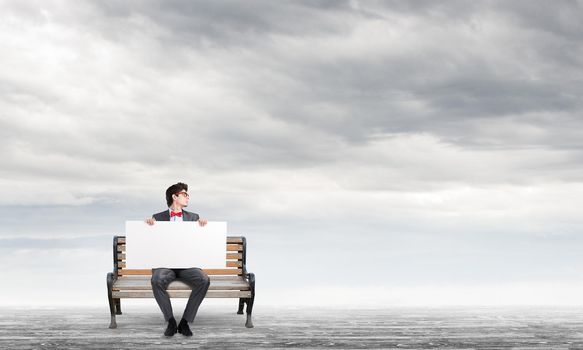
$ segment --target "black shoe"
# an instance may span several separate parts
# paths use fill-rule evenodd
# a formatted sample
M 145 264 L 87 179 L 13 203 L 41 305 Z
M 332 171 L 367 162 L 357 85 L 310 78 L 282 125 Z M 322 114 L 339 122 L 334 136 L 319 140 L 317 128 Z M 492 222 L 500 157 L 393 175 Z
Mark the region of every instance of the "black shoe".
M 185 336 L 192 336 L 193 334 L 190 329 L 188 325 L 188 323 L 185 319 L 181 319 L 181 320 L 178 326 L 178 332 L 184 335 Z
M 170 318 L 172 319 L 169 319 L 167 328 L 164 333 L 165 336 L 173 336 L 176 332 L 177 334 L 177 328 L 176 321 L 174 318 Z

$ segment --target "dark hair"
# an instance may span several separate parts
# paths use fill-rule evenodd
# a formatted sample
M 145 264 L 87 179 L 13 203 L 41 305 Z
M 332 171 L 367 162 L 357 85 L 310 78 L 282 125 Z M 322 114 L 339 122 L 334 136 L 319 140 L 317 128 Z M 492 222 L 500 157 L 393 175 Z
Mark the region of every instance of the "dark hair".
M 183 190 L 188 191 L 188 185 L 180 182 L 170 186 L 166 191 L 166 197 L 167 205 L 170 207 L 172 205 L 173 201 L 172 195 L 176 194 L 182 191 Z

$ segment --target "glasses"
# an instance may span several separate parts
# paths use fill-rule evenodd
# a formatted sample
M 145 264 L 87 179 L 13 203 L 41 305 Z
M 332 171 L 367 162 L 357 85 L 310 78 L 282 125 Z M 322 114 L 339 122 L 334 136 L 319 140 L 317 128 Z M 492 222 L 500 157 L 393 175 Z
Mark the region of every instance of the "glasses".
M 189 194 L 186 192 L 180 192 L 175 194 L 178 196 L 181 195 L 181 194 L 185 196 L 187 198 L 189 198 Z

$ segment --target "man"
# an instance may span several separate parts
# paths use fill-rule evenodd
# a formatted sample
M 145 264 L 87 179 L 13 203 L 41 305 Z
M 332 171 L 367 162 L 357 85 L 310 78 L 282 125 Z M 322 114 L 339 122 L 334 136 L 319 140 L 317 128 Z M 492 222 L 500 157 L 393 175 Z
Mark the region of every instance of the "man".
M 210 284 L 210 280 L 207 274 L 203 272 L 200 268 L 194 267 L 193 268 L 179 269 L 157 268 L 153 269 L 151 281 L 152 289 L 156 300 L 168 324 L 164 334 L 166 336 L 172 336 L 178 332 L 186 336 L 193 336 L 188 324 L 193 322 L 199 307 L 206 294 Z M 145 220 L 150 225 L 154 225 L 156 221 L 198 221 L 200 226 L 205 226 L 208 221 L 202 218 L 197 214 L 182 209 L 188 206 L 189 198 L 188 189 L 188 185 L 180 182 L 169 187 L 166 191 L 166 198 L 169 209 L 153 215 L 153 217 Z M 169 296 L 166 290 L 169 284 L 175 280 L 179 280 L 191 286 L 192 290 L 181 320 L 178 326 L 173 315 L 172 308 Z

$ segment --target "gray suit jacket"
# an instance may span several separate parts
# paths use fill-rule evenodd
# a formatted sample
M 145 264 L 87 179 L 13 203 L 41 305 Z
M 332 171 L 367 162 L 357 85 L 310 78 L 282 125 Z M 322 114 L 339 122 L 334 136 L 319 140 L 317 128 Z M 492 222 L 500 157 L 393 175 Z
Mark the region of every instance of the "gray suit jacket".
M 169 210 L 165 210 L 165 211 L 155 214 L 153 214 L 153 218 L 157 221 L 170 221 L 170 215 Z M 189 212 L 185 210 L 182 210 L 183 216 L 183 221 L 198 221 L 199 217 L 199 215 L 195 213 Z

